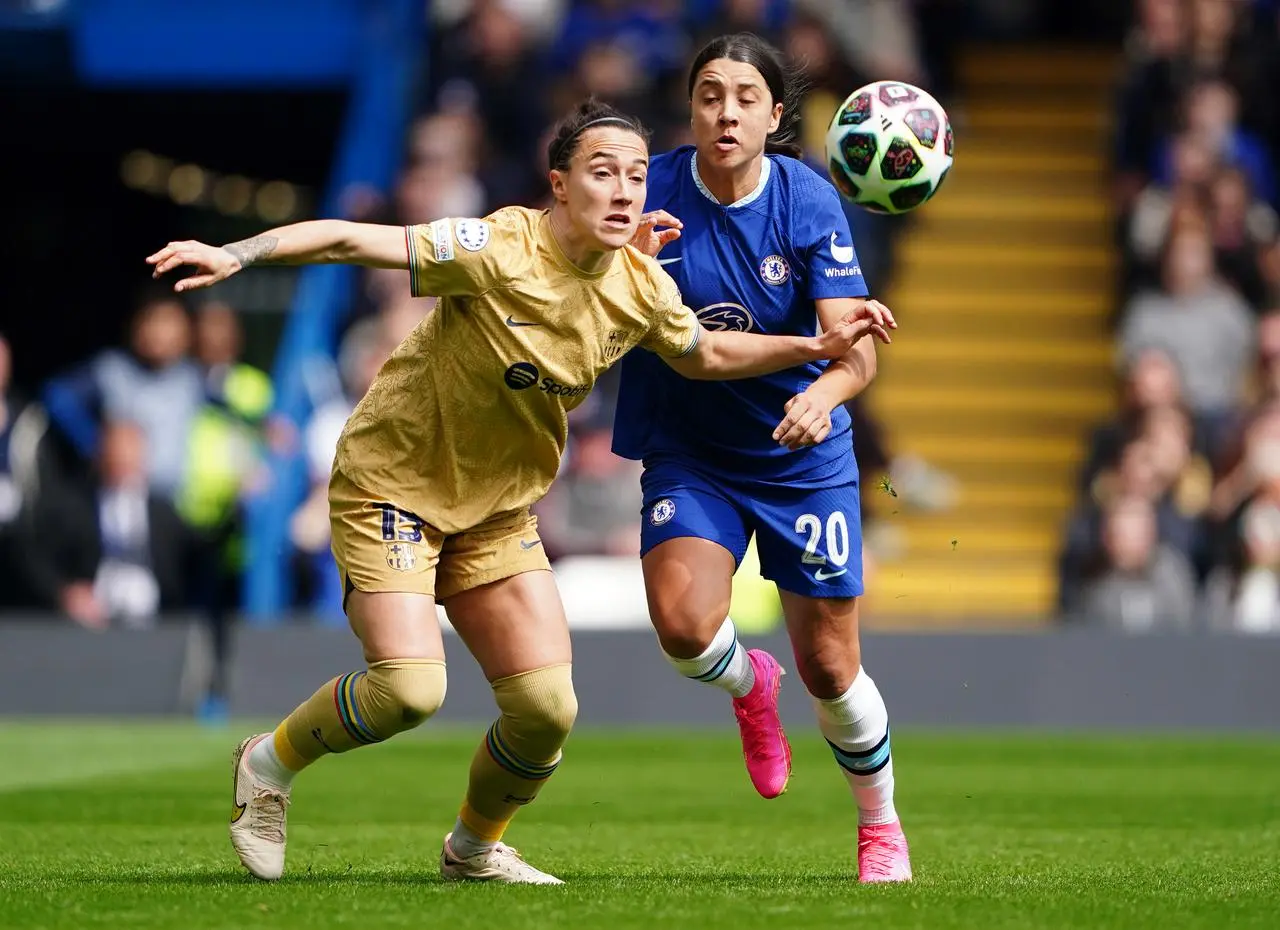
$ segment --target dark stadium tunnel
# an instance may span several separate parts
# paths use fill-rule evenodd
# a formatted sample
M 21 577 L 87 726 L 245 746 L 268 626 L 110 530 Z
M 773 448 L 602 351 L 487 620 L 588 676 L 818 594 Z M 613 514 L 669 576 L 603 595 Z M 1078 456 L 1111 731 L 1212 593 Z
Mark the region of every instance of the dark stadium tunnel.
M 96 90 L 66 86 L 5 87 L 4 117 L 9 144 L 0 147 L 0 178 L 4 178 L 5 248 L 0 251 L 0 280 L 5 281 L 0 306 L 0 331 L 14 344 L 15 382 L 32 390 L 45 378 L 122 339 L 133 297 L 150 281 L 143 258 L 170 239 L 203 237 L 222 242 L 256 232 L 263 222 L 227 217 L 207 208 L 183 207 L 168 199 L 128 189 L 121 178 L 121 158 L 137 149 L 217 171 L 298 184 L 322 196 L 345 109 L 345 95 L 337 91 L 286 92 L 275 90 L 172 91 Z

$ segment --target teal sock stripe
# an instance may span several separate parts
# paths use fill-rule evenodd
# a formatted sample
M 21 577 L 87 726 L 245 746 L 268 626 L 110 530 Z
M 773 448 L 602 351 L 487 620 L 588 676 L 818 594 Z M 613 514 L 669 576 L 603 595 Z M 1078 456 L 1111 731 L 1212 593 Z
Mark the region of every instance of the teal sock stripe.
M 716 680 L 724 674 L 740 646 L 735 637 L 732 645 L 710 670 L 701 674 L 687 676 L 694 680 L 705 682 L 710 682 Z
M 872 748 L 864 751 L 854 752 L 843 749 L 828 739 L 828 743 L 838 764 L 847 771 L 856 775 L 872 775 L 884 768 L 891 759 L 890 733 L 887 728 L 884 737 Z

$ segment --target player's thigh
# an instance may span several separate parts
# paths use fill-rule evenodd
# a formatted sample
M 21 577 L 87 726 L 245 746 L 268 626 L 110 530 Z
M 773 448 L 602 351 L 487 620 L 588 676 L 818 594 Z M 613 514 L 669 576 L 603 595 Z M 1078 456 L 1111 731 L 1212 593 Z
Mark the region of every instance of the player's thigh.
M 798 673 L 808 692 L 821 699 L 832 699 L 846 692 L 857 675 L 861 664 L 859 623 L 860 597 L 815 598 L 780 590 L 781 603 Z
M 444 658 L 434 598 L 436 571 L 443 535 L 409 512 L 354 485 L 338 472 L 330 480 L 330 509 L 333 549 L 344 591 L 344 604 L 351 627 L 362 643 L 366 659 L 373 661 L 398 658 Z
M 443 660 L 445 655 L 434 597 L 420 594 L 395 592 L 368 593 L 353 589 L 346 598 L 346 611 L 352 630 L 361 641 L 366 661 L 371 662 L 393 659 L 418 658 Z
M 569 663 L 572 655 L 567 622 L 556 582 L 538 536 L 536 518 L 524 511 L 496 518 L 474 531 L 447 537 L 442 548 L 438 582 L 440 599 L 455 629 L 490 681 L 551 665 Z
M 642 480 L 644 499 L 641 548 L 643 570 L 650 616 L 665 651 L 684 658 L 700 653 L 727 615 L 732 595 L 732 577 L 747 548 L 748 531 L 744 515 L 725 490 L 706 477 L 671 465 L 647 469 Z
M 763 577 L 775 582 L 781 591 L 809 598 L 853 598 L 863 594 L 860 504 L 857 483 L 851 482 L 840 486 L 811 489 L 778 487 L 753 495 L 749 502 L 757 536 L 757 545 Z

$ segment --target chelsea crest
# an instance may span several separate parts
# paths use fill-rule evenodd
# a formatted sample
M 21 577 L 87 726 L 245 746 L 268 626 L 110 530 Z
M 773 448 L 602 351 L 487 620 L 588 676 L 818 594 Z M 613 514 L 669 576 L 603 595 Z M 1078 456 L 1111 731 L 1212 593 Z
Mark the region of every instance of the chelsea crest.
M 789 276 L 790 270 L 787 261 L 780 255 L 774 254 L 767 257 L 762 261 L 759 269 L 762 280 L 771 285 L 780 285 L 786 281 Z
M 653 526 L 660 526 L 670 521 L 675 514 L 676 508 L 675 503 L 669 498 L 662 498 L 653 504 L 649 516 L 650 521 Z

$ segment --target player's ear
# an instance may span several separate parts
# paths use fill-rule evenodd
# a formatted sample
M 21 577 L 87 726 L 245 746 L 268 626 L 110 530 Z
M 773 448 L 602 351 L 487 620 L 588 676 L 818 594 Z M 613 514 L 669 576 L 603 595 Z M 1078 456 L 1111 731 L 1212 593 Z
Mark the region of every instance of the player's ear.
M 555 200 L 560 203 L 567 202 L 567 173 L 558 169 L 552 169 L 549 174 L 549 178 L 552 194 Z
M 774 133 L 779 127 L 784 107 L 783 103 L 778 103 L 773 106 L 768 133 Z

